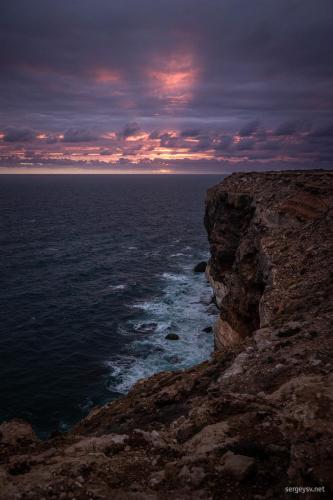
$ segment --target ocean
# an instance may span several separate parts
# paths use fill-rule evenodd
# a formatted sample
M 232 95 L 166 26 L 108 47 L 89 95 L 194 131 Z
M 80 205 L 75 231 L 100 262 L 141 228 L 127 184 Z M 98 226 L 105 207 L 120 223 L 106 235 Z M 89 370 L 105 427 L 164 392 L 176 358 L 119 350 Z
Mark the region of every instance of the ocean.
M 208 243 L 203 224 L 205 192 L 207 188 L 222 180 L 222 176 L 204 175 L 169 176 L 165 175 L 55 175 L 0 176 L 0 276 L 0 421 L 16 417 L 29 421 L 41 437 L 47 437 L 51 431 L 66 431 L 94 406 L 103 404 L 125 394 L 137 380 L 163 370 L 183 369 L 209 358 L 213 348 L 212 334 L 203 332 L 203 328 L 211 326 L 216 312 L 210 302 L 211 292 L 203 274 L 194 273 L 193 268 L 199 261 L 208 259 Z M 176 333 L 180 339 L 172 341 L 165 338 L 168 333 Z

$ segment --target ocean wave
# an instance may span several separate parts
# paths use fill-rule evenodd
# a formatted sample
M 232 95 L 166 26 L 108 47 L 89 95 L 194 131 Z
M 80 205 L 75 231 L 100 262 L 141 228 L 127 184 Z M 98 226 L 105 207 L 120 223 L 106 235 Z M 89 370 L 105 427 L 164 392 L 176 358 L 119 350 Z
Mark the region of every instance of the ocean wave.
M 188 276 L 185 274 L 180 274 L 164 272 L 162 275 L 162 278 L 179 282 L 184 282 L 188 281 Z
M 173 370 L 187 368 L 208 358 L 213 350 L 213 336 L 203 333 L 203 328 L 211 325 L 213 320 L 207 311 L 211 298 L 211 290 L 203 276 L 194 274 L 190 265 L 187 269 L 177 273 L 166 272 L 162 274 L 164 285 L 159 295 L 153 299 L 138 303 L 131 306 L 137 311 L 138 317 L 129 321 L 131 328 L 136 332 L 145 334 L 132 341 L 130 347 L 130 355 L 119 355 L 108 361 L 108 366 L 112 369 L 108 386 L 111 391 L 122 393 L 127 392 L 136 381 L 143 378 L 164 370 Z M 173 341 L 169 340 L 165 337 L 169 333 L 176 333 L 180 339 Z

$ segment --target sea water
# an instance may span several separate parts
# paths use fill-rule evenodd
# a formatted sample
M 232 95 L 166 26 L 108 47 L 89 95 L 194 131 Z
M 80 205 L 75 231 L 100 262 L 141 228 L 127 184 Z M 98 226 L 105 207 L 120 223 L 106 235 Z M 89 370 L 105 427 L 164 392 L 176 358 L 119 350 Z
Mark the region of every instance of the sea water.
M 0 176 L 0 279 L 0 421 L 16 417 L 30 421 L 39 435 L 44 436 L 54 430 L 66 430 L 86 414 L 93 406 L 103 404 L 127 392 L 136 381 L 160 371 L 183 369 L 207 359 L 213 348 L 212 334 L 202 331 L 214 321 L 210 304 L 211 291 L 203 275 L 192 272 L 195 264 L 208 258 L 209 248 L 203 224 L 205 191 L 223 177 L 198 175 L 176 176 L 137 175 L 61 176 Z M 179 340 L 166 340 L 167 333 L 177 333 Z

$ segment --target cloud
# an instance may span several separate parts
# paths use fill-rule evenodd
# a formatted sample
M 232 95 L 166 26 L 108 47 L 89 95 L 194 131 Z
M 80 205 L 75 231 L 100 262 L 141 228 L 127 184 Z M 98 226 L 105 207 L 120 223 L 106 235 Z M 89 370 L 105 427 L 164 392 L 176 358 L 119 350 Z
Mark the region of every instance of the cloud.
M 53 134 L 51 134 L 47 136 L 46 141 L 47 144 L 54 144 L 58 142 L 59 138 L 59 137 Z
M 28 128 L 18 128 L 10 127 L 5 130 L 4 134 L 3 139 L 6 142 L 30 142 L 35 140 L 36 136 L 36 132 Z
M 251 139 L 244 139 L 240 141 L 235 145 L 235 149 L 240 151 L 247 150 L 251 150 L 253 149 L 255 145 L 255 141 Z
M 195 129 L 189 129 L 181 132 L 181 136 L 184 137 L 196 138 L 197 137 L 200 135 L 200 131 Z
M 69 129 L 64 132 L 63 137 L 63 142 L 68 143 L 72 143 L 87 142 L 92 141 L 97 139 L 97 136 L 90 131 L 89 130 L 81 129 Z
M 329 124 L 327 124 L 316 128 L 312 131 L 310 135 L 313 137 L 333 137 L 333 123 Z
M 139 125 L 135 122 L 131 122 L 133 123 L 128 123 L 122 130 L 119 134 L 119 137 L 125 138 L 132 137 L 136 136 L 141 130 Z
M 259 127 L 260 123 L 258 120 L 254 120 L 252 121 L 251 121 L 245 125 L 239 130 L 239 134 L 241 137 L 245 137 L 250 136 L 254 133 L 256 132 Z
M 155 140 L 160 138 L 160 132 L 156 130 L 154 130 L 154 131 L 150 133 L 149 138 L 150 139 Z
M 218 139 L 214 144 L 214 148 L 216 151 L 220 151 L 227 150 L 230 146 L 231 145 L 233 140 L 232 136 L 224 135 L 223 135 L 218 138 Z
M 298 124 L 295 122 L 291 121 L 287 121 L 278 126 L 274 133 L 278 136 L 287 136 L 294 135 L 296 132 L 298 128 Z
M 269 151 L 298 157 L 299 161 L 307 160 L 306 154 L 324 158 L 331 154 L 327 140 L 332 137 L 331 126 L 326 122 L 333 111 L 333 30 L 333 0 L 320 0 L 320 9 L 314 0 L 280 0 L 276 2 L 261 0 L 209 0 L 172 0 L 161 2 L 154 0 L 124 0 L 120 2 L 81 0 L 79 10 L 76 3 L 65 0 L 35 0 L 31 2 L 12 0 L 3 4 L 0 20 L 1 43 L 6 49 L 1 53 L 0 102 L 2 129 L 10 124 L 13 130 L 6 130 L 1 143 L 5 150 L 2 158 L 15 154 L 15 142 L 36 142 L 46 155 L 70 157 L 69 149 L 87 142 L 98 151 L 108 151 L 129 154 L 134 162 L 135 151 L 152 156 L 155 148 L 166 147 L 178 155 L 189 154 L 224 157 L 231 155 L 248 157 L 260 161 L 258 152 Z M 46 139 L 35 139 L 35 131 L 45 131 Z M 311 132 L 303 124 L 312 121 L 317 125 Z M 234 144 L 233 137 L 238 135 L 244 140 Z M 310 148 L 312 153 L 305 153 L 304 148 Z M 116 135 L 106 137 L 111 130 Z

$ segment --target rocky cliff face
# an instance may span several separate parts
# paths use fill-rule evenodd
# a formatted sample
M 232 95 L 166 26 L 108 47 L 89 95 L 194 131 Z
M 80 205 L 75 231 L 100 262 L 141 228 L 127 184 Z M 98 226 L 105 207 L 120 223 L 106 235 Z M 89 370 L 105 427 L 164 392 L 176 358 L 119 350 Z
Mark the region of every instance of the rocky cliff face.
M 164 372 L 138 383 L 126 397 L 95 410 L 68 434 L 55 436 L 48 442 L 40 443 L 27 423 L 15 421 L 0 425 L 0 499 L 20 498 L 133 499 L 255 499 L 284 498 L 286 487 L 310 487 L 318 490 L 302 494 L 302 499 L 329 498 L 332 494 L 333 446 L 332 401 L 333 397 L 332 352 L 333 174 L 328 172 L 277 172 L 261 174 L 235 174 L 207 192 L 205 221 L 211 249 L 211 258 L 207 271 L 220 311 L 220 318 L 215 326 L 216 351 L 211 360 L 189 370 L 175 373 Z
M 325 279 L 330 278 L 325 269 L 329 264 L 331 248 L 328 236 L 331 229 L 331 200 L 332 174 L 310 173 L 273 173 L 232 175 L 221 184 L 210 189 L 207 196 L 205 221 L 211 249 L 211 260 L 206 273 L 215 292 L 216 300 L 222 314 L 215 327 L 216 345 L 218 349 L 238 343 L 247 336 L 259 329 L 270 326 L 279 327 L 286 321 L 301 321 L 306 309 L 308 322 L 310 310 L 315 312 L 314 316 L 322 315 L 329 304 L 319 299 L 326 289 Z

